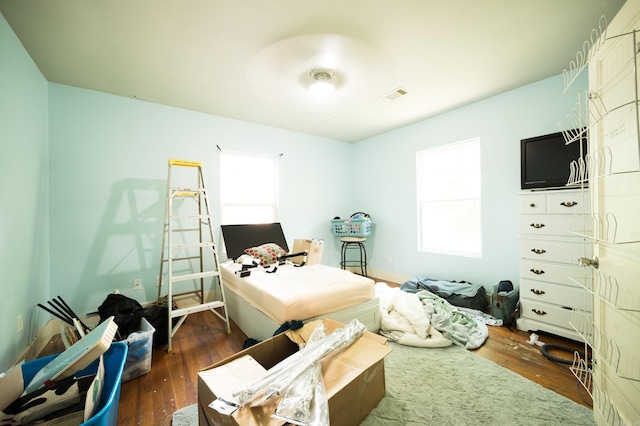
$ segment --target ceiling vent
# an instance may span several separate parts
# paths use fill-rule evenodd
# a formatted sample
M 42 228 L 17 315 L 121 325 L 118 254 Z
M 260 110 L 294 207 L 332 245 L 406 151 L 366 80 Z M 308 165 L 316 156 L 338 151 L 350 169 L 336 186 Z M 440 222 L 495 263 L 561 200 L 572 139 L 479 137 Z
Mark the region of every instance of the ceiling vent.
M 388 93 L 381 98 L 380 99 L 384 101 L 393 101 L 403 96 L 408 94 L 408 91 L 402 88 L 398 88 Z

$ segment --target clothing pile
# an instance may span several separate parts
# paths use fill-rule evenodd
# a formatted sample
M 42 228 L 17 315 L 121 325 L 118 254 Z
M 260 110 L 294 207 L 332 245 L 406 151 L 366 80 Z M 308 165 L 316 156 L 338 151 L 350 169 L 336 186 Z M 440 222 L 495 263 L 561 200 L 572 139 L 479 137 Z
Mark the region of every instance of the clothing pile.
M 455 343 L 468 349 L 475 349 L 481 346 L 486 340 L 488 336 L 488 329 L 484 321 L 465 312 L 452 305 L 444 299 L 437 295 L 425 290 L 414 293 L 403 291 L 399 288 L 392 288 L 384 283 L 376 283 L 376 296 L 380 299 L 381 309 L 381 333 L 390 340 L 400 344 L 419 347 L 444 347 Z

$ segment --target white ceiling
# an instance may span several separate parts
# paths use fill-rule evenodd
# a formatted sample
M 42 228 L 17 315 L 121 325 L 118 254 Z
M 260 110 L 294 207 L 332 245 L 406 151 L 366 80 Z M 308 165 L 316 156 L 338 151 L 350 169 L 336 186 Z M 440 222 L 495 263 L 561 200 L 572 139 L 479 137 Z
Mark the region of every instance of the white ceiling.
M 80 87 L 221 116 L 283 128 L 347 142 L 356 142 L 457 107 L 564 72 L 604 15 L 612 19 L 625 0 L 257 0 L 0 0 L 0 10 L 48 81 Z M 309 70 L 320 65 L 334 67 L 340 80 L 335 99 L 335 117 L 331 105 L 310 102 L 306 87 Z M 384 95 L 401 87 L 409 93 L 391 102 Z

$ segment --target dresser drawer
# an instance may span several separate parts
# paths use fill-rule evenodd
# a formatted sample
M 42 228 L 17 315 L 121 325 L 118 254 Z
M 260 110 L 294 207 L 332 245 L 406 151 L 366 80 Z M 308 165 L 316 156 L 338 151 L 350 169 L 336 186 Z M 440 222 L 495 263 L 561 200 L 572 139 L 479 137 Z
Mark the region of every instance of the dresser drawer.
M 572 286 L 568 286 L 546 282 L 523 279 L 520 284 L 520 294 L 522 299 L 526 299 L 536 303 L 541 302 L 556 306 L 563 308 L 577 309 L 582 310 L 591 311 L 592 302 L 588 292 L 586 292 L 580 287 Z
M 564 190 L 560 191 L 554 191 L 530 193 L 523 194 L 519 197 L 520 207 L 520 213 L 525 215 L 532 214 L 562 214 L 571 215 L 589 210 L 589 194 L 586 192 L 582 193 L 574 190 Z
M 579 192 L 567 191 L 557 191 L 559 192 L 550 193 L 547 197 L 546 205 L 548 214 L 564 214 L 571 215 L 580 213 L 589 210 L 589 194 L 586 192 L 583 194 Z
M 522 279 L 526 279 L 554 283 L 576 287 L 583 288 L 571 279 L 572 276 L 581 283 L 585 281 L 585 279 L 590 281 L 591 269 L 582 267 L 575 265 L 552 263 L 536 260 L 523 259 L 521 262 L 521 268 L 520 275 Z M 584 277 L 585 273 L 590 276 Z
M 532 193 L 530 194 L 522 195 L 519 197 L 520 209 L 520 214 L 543 214 L 547 212 L 546 203 L 547 198 L 544 194 L 540 193 Z
M 520 235 L 530 235 L 570 237 L 578 237 L 570 232 L 571 227 L 575 220 L 573 215 L 522 215 L 520 218 Z
M 590 244 L 586 244 L 581 241 L 555 241 L 540 239 L 522 239 L 520 244 L 521 250 L 521 258 L 539 261 L 544 261 L 568 264 L 571 265 L 577 265 L 580 257 L 591 257 L 592 250 Z
M 521 316 L 527 318 L 538 321 L 551 324 L 556 326 L 570 329 L 572 328 L 570 324 L 573 316 L 573 310 L 569 309 L 565 309 L 559 306 L 524 298 L 521 298 Z

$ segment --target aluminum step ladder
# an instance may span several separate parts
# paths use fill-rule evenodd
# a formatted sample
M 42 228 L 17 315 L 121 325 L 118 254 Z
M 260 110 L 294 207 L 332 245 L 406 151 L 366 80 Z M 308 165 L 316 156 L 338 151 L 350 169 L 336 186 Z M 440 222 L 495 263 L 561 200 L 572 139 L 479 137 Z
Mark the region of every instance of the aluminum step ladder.
M 227 334 L 231 333 L 230 324 L 225 299 L 224 288 L 221 278 L 218 252 L 215 241 L 207 192 L 202 171 L 202 162 L 169 159 L 168 166 L 167 189 L 158 290 L 158 300 L 168 306 L 168 352 L 172 352 L 172 339 L 189 314 L 209 310 L 224 322 Z

